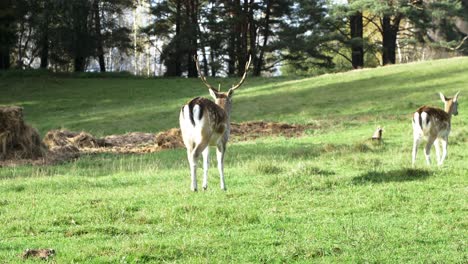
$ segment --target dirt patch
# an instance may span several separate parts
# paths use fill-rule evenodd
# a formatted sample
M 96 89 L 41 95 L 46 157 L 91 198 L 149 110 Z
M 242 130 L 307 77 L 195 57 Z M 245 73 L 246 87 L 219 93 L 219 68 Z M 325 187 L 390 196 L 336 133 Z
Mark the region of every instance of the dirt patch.
M 75 159 L 81 154 L 106 153 L 131 154 L 134 153 L 150 153 L 168 149 L 183 148 L 184 146 L 181 136 L 180 128 L 173 128 L 156 134 L 149 133 L 135 132 L 119 135 L 113 135 L 97 138 L 90 134 L 85 132 L 75 132 L 64 130 L 53 130 L 48 132 L 43 139 L 43 143 L 45 147 L 45 155 L 35 159 L 10 159 L 0 162 L 0 166 L 23 165 L 21 164 L 44 165 L 55 164 Z M 283 123 L 278 123 L 258 121 L 253 122 L 237 123 L 231 123 L 231 141 L 235 142 L 249 140 L 264 136 L 276 136 L 295 137 L 302 136 L 305 130 L 316 127 L 312 125 L 294 125 Z
M 231 134 L 234 141 L 243 141 L 257 138 L 263 136 L 276 136 L 295 137 L 302 136 L 306 129 L 312 128 L 312 125 L 293 125 L 284 123 L 280 123 L 257 121 L 252 122 L 238 123 L 231 123 Z
M 101 138 L 96 138 L 89 133 L 81 132 L 73 132 L 65 130 L 57 130 L 49 131 L 44 138 L 44 142 L 50 149 L 70 146 L 78 149 L 80 153 L 126 153 L 149 153 L 167 149 L 183 147 L 180 133 L 180 129 L 173 128 L 169 130 L 155 134 L 150 133 L 134 132 L 121 135 L 112 135 Z
M 113 135 L 107 136 L 103 138 L 104 144 L 106 144 L 110 146 L 116 146 L 133 145 L 146 144 L 144 143 L 150 144 L 154 144 L 155 142 L 155 135 L 151 133 L 133 132 L 132 133 L 128 133 L 123 135 Z
M 136 132 L 120 135 L 112 135 L 101 138 L 96 138 L 89 134 L 84 132 L 72 132 L 64 130 L 56 130 L 48 132 L 44 139 L 45 144 L 50 148 L 58 147 L 73 146 L 79 149 L 80 153 L 148 153 L 155 152 L 167 149 L 180 148 L 184 147 L 179 128 L 173 128 L 166 131 L 156 134 Z M 301 136 L 307 126 L 267 122 L 257 121 L 259 122 L 231 123 L 231 136 L 233 141 L 243 141 L 257 138 L 263 136 L 269 136 L 282 135 L 288 137 Z

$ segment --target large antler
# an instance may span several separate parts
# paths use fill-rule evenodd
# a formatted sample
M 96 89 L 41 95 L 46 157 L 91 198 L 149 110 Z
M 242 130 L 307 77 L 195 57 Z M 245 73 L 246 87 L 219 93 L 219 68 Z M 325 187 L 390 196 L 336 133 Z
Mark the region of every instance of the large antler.
M 206 86 L 210 89 L 217 90 L 207 82 L 206 78 L 203 74 L 200 68 L 198 60 L 196 55 L 194 55 L 194 62 L 195 60 L 197 70 L 200 76 L 200 78 L 205 85 Z
M 229 89 L 229 91 L 233 91 L 240 87 L 243 83 L 244 82 L 247 75 L 248 70 L 251 62 L 252 57 L 250 54 L 249 59 L 245 66 L 245 70 L 241 79 L 239 83 L 235 85 L 233 85 L 233 87 Z

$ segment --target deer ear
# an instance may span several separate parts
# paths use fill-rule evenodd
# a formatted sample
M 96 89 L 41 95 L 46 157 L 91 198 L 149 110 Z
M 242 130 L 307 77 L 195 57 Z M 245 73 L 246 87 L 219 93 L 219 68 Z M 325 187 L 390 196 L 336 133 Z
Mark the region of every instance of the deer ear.
M 440 91 L 439 94 L 442 101 L 443 102 L 445 103 L 447 99 Z
M 213 89 L 209 89 L 209 92 L 213 99 L 217 99 L 217 92 Z
M 458 91 L 455 95 L 453 99 L 455 102 L 458 101 L 458 97 L 460 92 Z

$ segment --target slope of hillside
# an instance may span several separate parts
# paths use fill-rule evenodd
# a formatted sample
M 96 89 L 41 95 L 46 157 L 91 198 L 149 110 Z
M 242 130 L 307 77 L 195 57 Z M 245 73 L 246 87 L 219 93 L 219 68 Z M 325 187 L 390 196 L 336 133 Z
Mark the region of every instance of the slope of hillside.
M 303 79 L 277 78 L 249 78 L 241 89 L 236 93 L 232 121 L 262 120 L 303 123 L 345 118 L 363 118 L 370 115 L 382 119 L 408 114 L 421 104 L 429 104 L 440 105 L 436 92 L 441 91 L 451 94 L 457 91 L 467 91 L 468 75 L 468 57 L 370 69 Z M 205 86 L 198 79 L 154 79 L 110 78 L 106 79 L 66 78 L 45 76 L 40 77 L 3 77 L 0 81 L 0 105 L 20 105 L 25 107 L 26 118 L 39 129 L 42 134 L 53 128 L 62 127 L 74 130 L 85 130 L 98 135 L 121 133 L 132 131 L 155 132 L 178 126 L 178 110 L 184 102 L 195 96 L 209 96 Z M 223 87 L 228 87 L 238 79 L 209 79 L 215 86 L 219 81 Z

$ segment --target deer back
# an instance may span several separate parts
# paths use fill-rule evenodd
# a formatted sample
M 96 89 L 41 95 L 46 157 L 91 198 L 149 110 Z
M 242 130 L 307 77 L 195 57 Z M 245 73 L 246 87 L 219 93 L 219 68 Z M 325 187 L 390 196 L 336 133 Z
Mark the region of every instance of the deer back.
M 224 133 L 225 129 L 226 129 L 227 115 L 224 109 L 223 109 L 212 101 L 208 99 L 201 97 L 196 97 L 183 106 L 181 110 L 182 113 L 181 118 L 185 119 L 189 118 L 183 122 L 189 122 L 193 129 L 202 129 L 208 129 L 219 134 Z
M 450 114 L 439 108 L 427 106 L 422 106 L 416 110 L 415 115 L 417 112 L 418 119 L 413 122 L 418 122 L 424 134 L 427 135 L 437 136 L 442 133 L 446 132 L 447 134 L 450 130 L 450 123 L 451 119 Z

